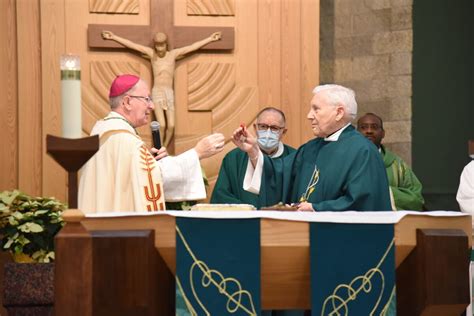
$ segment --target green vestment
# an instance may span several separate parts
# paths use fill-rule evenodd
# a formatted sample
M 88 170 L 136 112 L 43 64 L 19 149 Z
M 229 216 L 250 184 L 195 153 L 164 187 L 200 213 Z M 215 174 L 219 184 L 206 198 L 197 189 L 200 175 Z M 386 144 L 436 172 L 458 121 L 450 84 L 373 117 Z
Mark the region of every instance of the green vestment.
M 424 200 L 421 193 L 422 189 L 422 185 L 408 165 L 399 157 L 387 149 L 382 144 L 381 151 L 388 178 L 389 184 L 393 194 L 395 205 L 397 210 L 414 210 L 421 211 L 423 208 Z
M 376 147 L 368 140 L 355 130 L 353 126 L 349 126 L 342 131 L 337 141 L 326 141 L 321 138 L 314 139 L 301 146 L 296 152 L 279 161 L 275 161 L 265 158 L 260 194 L 266 205 L 272 205 L 281 201 L 287 203 L 300 202 L 302 196 L 306 195 L 306 201 L 312 203 L 313 208 L 318 211 L 345 211 L 349 210 L 362 211 L 386 211 L 391 210 L 390 198 L 387 177 L 381 156 Z M 313 190 L 309 189 L 312 185 Z
M 220 169 L 217 181 L 215 185 L 211 199 L 211 203 L 249 204 L 254 205 L 258 210 L 262 205 L 260 195 L 254 194 L 244 190 L 243 188 L 243 184 L 248 162 L 248 155 L 238 148 L 236 148 L 228 153 L 224 158 Z M 280 160 L 284 157 L 295 151 L 295 149 L 284 144 L 284 150 L 281 156 L 271 159 L 274 160 Z

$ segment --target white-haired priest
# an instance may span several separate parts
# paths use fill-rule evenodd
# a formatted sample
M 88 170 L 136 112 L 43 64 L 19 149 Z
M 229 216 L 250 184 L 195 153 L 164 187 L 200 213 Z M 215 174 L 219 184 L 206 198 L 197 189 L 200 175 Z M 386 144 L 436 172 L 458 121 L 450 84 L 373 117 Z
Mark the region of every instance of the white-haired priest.
M 270 160 L 262 154 L 253 137 L 240 127 L 233 133 L 233 142 L 248 154 L 250 162 L 247 167 L 248 175 L 244 184 L 246 190 L 263 195 L 268 206 L 279 202 L 292 203 L 298 211 L 386 211 L 391 209 L 388 183 L 384 165 L 377 148 L 354 128 L 351 124 L 357 113 L 357 105 L 354 92 L 350 89 L 337 85 L 323 85 L 315 88 L 307 117 L 310 122 L 313 133 L 316 137 L 300 147 L 296 152 L 279 161 Z
M 224 145 L 224 136 L 220 134 L 212 134 L 198 142 L 194 148 L 180 155 L 173 157 L 167 156 L 166 148 L 154 149 L 149 149 L 137 133 L 136 128 L 147 124 L 154 107 L 149 88 L 145 81 L 134 75 L 125 74 L 116 77 L 110 88 L 109 99 L 111 110 L 107 116 L 96 123 L 92 130 L 91 135 L 98 135 L 100 140 L 100 149 L 86 164 L 82 169 L 79 186 L 78 201 L 78 208 L 85 213 L 113 212 L 156 211 L 165 210 L 165 200 L 176 201 L 205 199 L 206 194 L 201 171 L 200 160 L 211 156 L 221 151 Z M 153 157 L 152 152 L 158 156 Z

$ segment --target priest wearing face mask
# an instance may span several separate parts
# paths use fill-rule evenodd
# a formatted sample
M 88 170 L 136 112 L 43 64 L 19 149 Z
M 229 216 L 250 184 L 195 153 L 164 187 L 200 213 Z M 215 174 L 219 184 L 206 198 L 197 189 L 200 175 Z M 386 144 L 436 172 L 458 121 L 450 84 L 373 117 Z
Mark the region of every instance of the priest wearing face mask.
M 232 141 L 247 154 L 250 162 L 244 184 L 246 190 L 259 194 L 265 203 L 270 206 L 280 202 L 291 204 L 299 211 L 384 211 L 391 210 L 388 181 L 383 162 L 379 152 L 374 145 L 354 129 L 350 122 L 357 116 L 357 104 L 354 91 L 340 85 L 329 84 L 315 87 L 307 118 L 310 122 L 315 138 L 300 146 L 296 152 L 278 162 L 268 159 L 262 154 L 254 137 L 240 127 L 234 131 Z
M 243 185 L 244 177 L 246 172 L 248 160 L 247 154 L 238 148 L 236 148 L 228 153 L 223 160 L 218 177 L 211 199 L 211 203 L 249 204 L 254 205 L 257 209 L 267 205 L 261 203 L 261 196 L 244 190 Z M 284 113 L 280 110 L 273 107 L 267 107 L 259 112 L 254 128 L 256 132 L 258 145 L 262 153 L 273 159 L 281 159 L 287 156 L 296 149 L 282 143 L 281 139 L 287 131 Z

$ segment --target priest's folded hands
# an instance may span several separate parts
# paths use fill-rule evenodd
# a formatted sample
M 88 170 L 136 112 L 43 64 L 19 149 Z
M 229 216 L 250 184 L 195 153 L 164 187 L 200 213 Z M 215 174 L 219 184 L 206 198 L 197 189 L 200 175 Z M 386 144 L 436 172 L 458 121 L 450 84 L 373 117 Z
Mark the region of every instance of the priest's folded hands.
M 310 212 L 314 212 L 315 210 L 312 205 L 312 203 L 306 202 L 299 202 L 301 203 L 291 204 L 297 207 L 296 211 Z

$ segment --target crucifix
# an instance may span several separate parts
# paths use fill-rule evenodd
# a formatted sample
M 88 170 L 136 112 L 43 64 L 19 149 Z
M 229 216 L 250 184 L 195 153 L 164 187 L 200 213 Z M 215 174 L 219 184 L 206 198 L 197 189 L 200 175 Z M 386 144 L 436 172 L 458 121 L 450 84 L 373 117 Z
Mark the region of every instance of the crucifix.
M 217 51 L 222 50 L 231 50 L 234 46 L 234 29 L 230 27 L 184 27 L 174 26 L 173 17 L 173 0 L 150 0 L 150 18 L 151 24 L 147 26 L 129 25 L 114 25 L 90 24 L 88 28 L 88 43 L 90 48 L 121 48 L 126 47 L 142 53 L 143 56 L 151 61 L 153 76 L 152 96 L 155 104 L 155 115 L 161 126 L 161 135 L 164 135 L 164 145 L 168 146 L 174 133 L 175 117 L 173 83 L 174 79 L 175 61 L 184 57 L 188 53 L 200 49 Z M 172 48 L 168 52 L 168 47 Z

